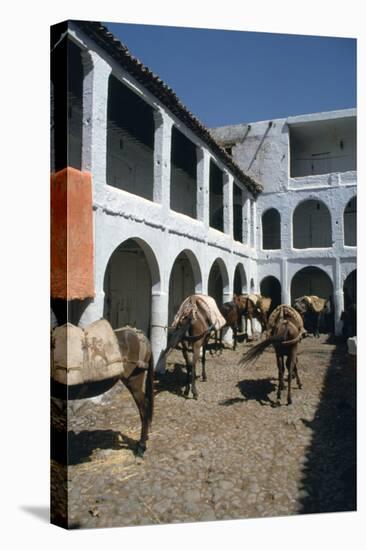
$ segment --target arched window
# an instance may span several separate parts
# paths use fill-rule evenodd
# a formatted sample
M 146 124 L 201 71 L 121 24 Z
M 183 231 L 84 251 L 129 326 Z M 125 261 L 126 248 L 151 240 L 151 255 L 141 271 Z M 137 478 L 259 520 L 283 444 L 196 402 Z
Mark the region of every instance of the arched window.
M 210 271 L 208 281 L 208 295 L 213 297 L 219 307 L 224 301 L 224 291 L 228 289 L 228 284 L 229 282 L 227 269 L 225 264 L 221 258 L 217 258 L 213 264 Z
M 300 249 L 309 248 L 324 248 L 332 246 L 331 217 L 328 209 L 326 205 L 320 201 L 316 200 L 308 200 L 298 205 L 293 214 L 293 246 Z
M 281 225 L 280 214 L 276 209 L 272 208 L 263 213 L 262 218 L 262 248 L 265 250 L 273 250 L 281 248 L 281 230 L 280 223 Z
M 279 281 L 276 277 L 272 276 L 268 276 L 263 278 L 260 284 L 260 294 L 265 297 L 271 298 L 272 301 L 270 311 L 273 311 L 276 307 L 282 303 L 281 296 L 281 285 Z
M 200 267 L 196 258 L 190 250 L 184 250 L 176 258 L 172 267 L 169 282 L 169 314 L 168 321 L 170 325 L 181 304 L 185 298 L 200 291 L 202 286 L 202 280 Z
M 356 213 L 357 209 L 357 200 L 354 196 L 348 203 L 344 211 L 344 216 L 343 214 L 344 222 L 344 245 L 349 246 L 356 246 L 357 217 Z

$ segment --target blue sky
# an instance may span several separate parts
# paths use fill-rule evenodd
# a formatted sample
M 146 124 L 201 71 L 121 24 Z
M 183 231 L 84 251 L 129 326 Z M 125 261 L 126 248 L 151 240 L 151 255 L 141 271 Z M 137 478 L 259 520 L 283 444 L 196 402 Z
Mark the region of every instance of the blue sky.
M 208 127 L 285 117 L 292 115 L 356 107 L 356 39 L 245 32 L 126 24 L 106 23 L 110 31 L 129 47 L 130 51 L 170 86 L 189 110 Z

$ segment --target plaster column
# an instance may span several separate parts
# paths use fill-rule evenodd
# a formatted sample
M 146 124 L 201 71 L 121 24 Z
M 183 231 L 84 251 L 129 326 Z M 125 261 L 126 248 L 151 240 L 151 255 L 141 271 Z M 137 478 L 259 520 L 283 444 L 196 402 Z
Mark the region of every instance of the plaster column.
M 287 253 L 292 250 L 292 221 L 293 211 L 292 207 L 290 207 L 285 209 L 280 212 L 281 220 L 281 250 Z
M 93 186 L 106 184 L 107 166 L 107 121 L 108 91 L 109 77 L 112 71 L 111 66 L 94 51 L 82 52 L 82 58 L 84 69 L 83 92 L 83 119 L 82 142 L 82 170 L 91 172 L 93 177 Z
M 246 194 L 244 198 L 244 191 L 243 193 L 243 197 L 242 218 L 242 240 L 243 244 L 248 246 L 250 243 L 250 201 L 248 196 Z M 249 285 L 249 280 L 248 283 Z
M 342 312 L 344 309 L 344 298 L 343 287 L 341 277 L 341 268 L 339 259 L 336 259 L 334 270 L 334 291 L 333 295 L 334 309 L 334 326 L 336 335 L 341 335 L 342 333 L 343 323 L 340 319 Z
M 233 278 L 229 275 L 228 283 L 226 287 L 224 287 L 223 292 L 223 303 L 232 301 L 233 297 Z M 233 336 L 232 329 L 226 326 L 223 330 L 223 341 L 227 346 L 231 347 L 233 342 Z
M 223 192 L 223 217 L 224 233 L 228 235 L 233 239 L 233 176 L 225 171 L 223 181 L 224 179 Z
M 210 163 L 210 155 L 207 149 L 198 146 L 196 150 L 197 152 L 197 219 L 202 222 L 207 229 L 209 228 L 209 185 Z
M 281 300 L 282 304 L 289 305 L 291 305 L 291 297 L 290 284 L 288 278 L 288 267 L 287 260 L 282 260 L 281 265 Z
M 168 324 L 168 300 L 169 298 L 168 293 L 160 291 L 152 291 L 151 312 L 151 323 L 150 338 L 152 349 L 154 365 L 156 367 L 161 351 L 167 346 Z M 164 365 L 157 371 L 161 373 L 164 372 Z
M 257 215 L 256 217 L 257 206 L 255 200 L 251 200 L 251 215 L 252 235 L 252 248 L 256 250 L 257 242 Z
M 154 181 L 153 198 L 154 202 L 160 203 L 163 207 L 163 211 L 168 215 L 170 208 L 170 188 L 171 166 L 171 147 L 173 120 L 162 109 L 158 108 L 154 112 L 155 131 L 154 136 Z

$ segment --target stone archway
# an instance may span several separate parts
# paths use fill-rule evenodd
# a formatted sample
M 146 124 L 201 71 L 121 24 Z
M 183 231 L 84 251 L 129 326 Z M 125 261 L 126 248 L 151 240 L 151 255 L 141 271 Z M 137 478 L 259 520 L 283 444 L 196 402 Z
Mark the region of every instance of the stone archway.
M 114 329 L 128 324 L 142 330 L 149 336 L 150 334 L 152 289 L 158 287 L 160 282 L 160 276 L 157 262 L 154 253 L 146 242 L 137 238 L 130 238 L 119 245 L 112 254 L 107 265 L 104 278 L 104 308 L 103 315 L 111 324 Z
M 199 264 L 196 258 L 192 252 L 188 250 L 183 250 L 176 258 L 172 267 L 169 282 L 169 305 L 168 322 L 170 326 L 175 315 L 184 299 L 188 296 L 201 291 L 202 287 L 202 278 Z
M 331 305 L 331 313 L 325 317 L 321 331 L 334 332 L 334 293 L 333 282 L 325 271 L 320 268 L 313 266 L 308 266 L 299 270 L 293 277 L 291 283 L 291 303 L 293 304 L 296 298 L 306 295 L 315 295 L 326 299 L 330 299 Z
M 215 300 L 218 306 L 222 305 L 228 298 L 229 285 L 229 281 L 227 269 L 224 262 L 221 258 L 217 258 L 212 265 L 209 275 L 208 282 L 208 295 L 212 296 Z
M 282 303 L 282 294 L 281 283 L 276 277 L 272 276 L 267 276 L 262 279 L 260 286 L 260 294 L 265 297 L 271 298 L 272 301 L 270 311 L 273 311 L 276 307 Z
M 234 274 L 234 294 L 239 294 L 246 293 L 247 291 L 247 285 L 248 287 L 247 279 L 244 267 L 240 262 L 236 267 Z

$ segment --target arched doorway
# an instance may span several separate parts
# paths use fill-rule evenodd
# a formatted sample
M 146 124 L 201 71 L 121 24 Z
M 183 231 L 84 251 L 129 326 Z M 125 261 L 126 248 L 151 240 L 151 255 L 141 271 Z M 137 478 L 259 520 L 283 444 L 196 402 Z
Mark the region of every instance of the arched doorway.
M 307 248 L 317 248 L 332 247 L 331 215 L 328 208 L 323 202 L 316 200 L 306 200 L 297 206 L 293 215 L 293 244 L 294 248 L 302 249 Z
M 263 278 L 260 284 L 260 294 L 265 297 L 271 298 L 272 301 L 271 304 L 270 312 L 274 310 L 277 306 L 281 304 L 282 300 L 281 299 L 281 285 L 279 281 L 276 277 L 272 276 L 267 276 Z
M 242 264 L 238 264 L 236 267 L 234 274 L 234 293 L 238 295 L 247 292 L 247 280 L 244 268 Z
M 271 208 L 263 213 L 262 218 L 262 246 L 263 250 L 275 250 L 281 248 L 281 222 L 280 213 L 275 208 Z
M 351 305 L 357 303 L 357 273 L 356 269 L 349 274 L 345 280 L 343 285 L 344 301 L 344 309 L 347 309 Z
M 357 200 L 354 196 L 347 204 L 343 214 L 344 224 L 344 246 L 356 246 L 357 230 L 357 220 L 356 216 L 357 206 Z
M 226 267 L 222 259 L 217 258 L 213 264 L 210 271 L 208 281 L 208 295 L 212 296 L 215 300 L 218 306 L 222 305 L 224 301 L 224 293 L 228 286 L 228 275 Z
M 152 288 L 159 285 L 160 279 L 158 267 L 155 256 L 150 247 L 143 240 L 136 238 L 132 238 L 125 241 L 115 249 L 110 258 L 105 272 L 104 283 L 104 316 L 111 324 L 114 329 L 128 324 L 142 330 L 149 336 L 151 320 L 151 300 Z
M 291 303 L 293 304 L 296 298 L 306 295 L 315 295 L 330 300 L 331 304 L 331 313 L 324 316 L 323 324 L 320 328 L 321 332 L 334 332 L 334 315 L 333 292 L 333 284 L 326 272 L 319 268 L 314 266 L 308 266 L 301 269 L 293 276 L 291 283 Z
M 202 283 L 201 271 L 197 260 L 193 253 L 187 250 L 185 250 L 178 255 L 174 262 L 171 272 L 169 282 L 169 312 L 168 321 L 170 326 L 181 304 L 186 297 L 200 291 Z

